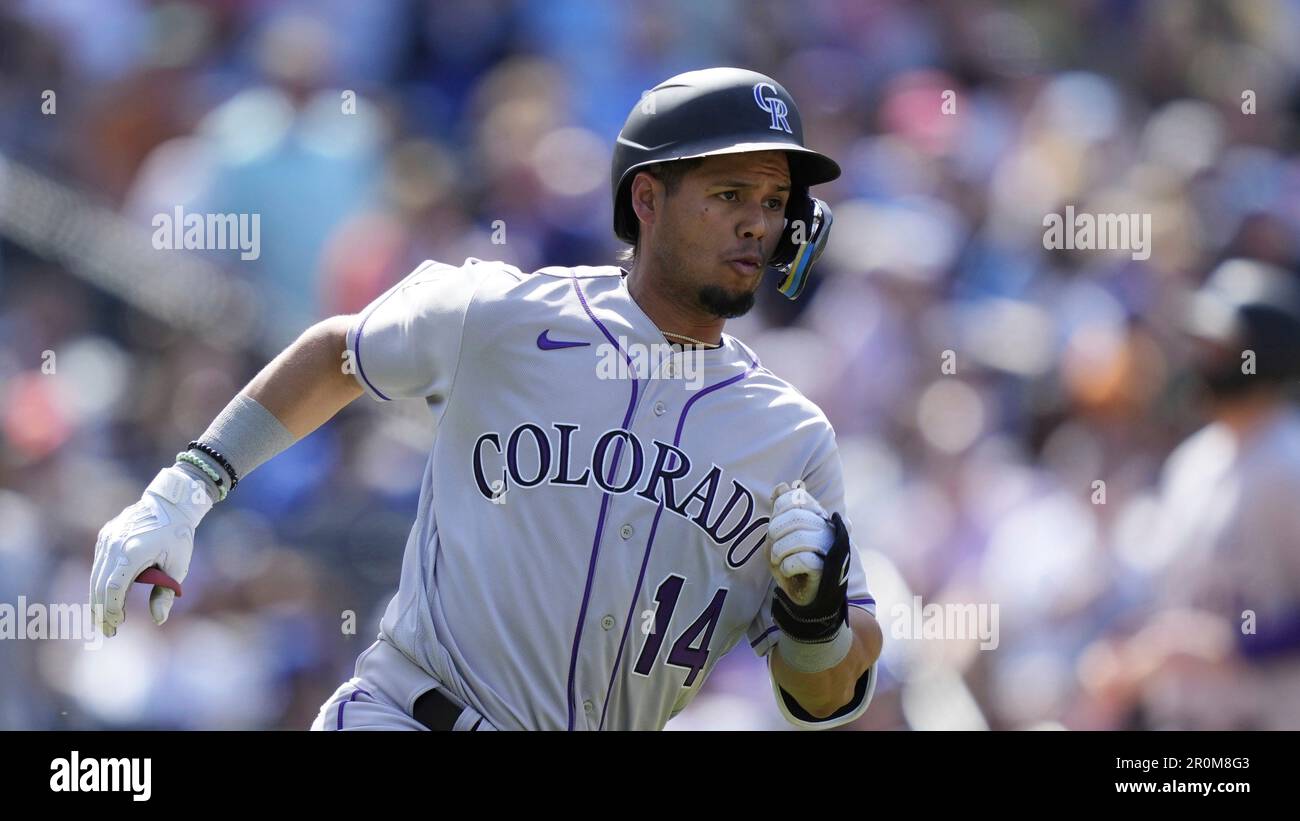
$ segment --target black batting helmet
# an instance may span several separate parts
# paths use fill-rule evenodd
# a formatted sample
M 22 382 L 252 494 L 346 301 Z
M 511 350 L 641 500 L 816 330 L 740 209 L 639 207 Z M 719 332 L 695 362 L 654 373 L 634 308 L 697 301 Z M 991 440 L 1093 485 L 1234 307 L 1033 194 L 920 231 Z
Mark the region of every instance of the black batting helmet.
M 788 151 L 792 182 L 786 213 L 786 228 L 768 265 L 785 276 L 779 290 L 792 300 L 800 294 L 814 262 L 824 248 L 833 218 L 829 206 L 808 194 L 809 186 L 834 180 L 841 174 L 837 162 L 805 146 L 801 119 L 793 98 L 778 82 L 762 74 L 740 68 L 720 67 L 688 72 L 669 78 L 645 93 L 629 115 L 616 141 L 611 174 L 615 235 L 624 241 L 635 245 L 640 225 L 631 207 L 629 190 L 637 170 L 662 162 L 740 152 L 775 150 Z

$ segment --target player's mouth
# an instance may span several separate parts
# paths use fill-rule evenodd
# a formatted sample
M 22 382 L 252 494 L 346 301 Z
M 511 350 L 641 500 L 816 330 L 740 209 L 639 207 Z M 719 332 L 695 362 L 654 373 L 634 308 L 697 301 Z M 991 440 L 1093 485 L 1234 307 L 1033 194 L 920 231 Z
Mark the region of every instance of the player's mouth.
M 728 260 L 729 265 L 737 272 L 747 277 L 751 277 L 760 273 L 763 267 L 762 258 L 756 254 L 744 254 L 732 258 Z

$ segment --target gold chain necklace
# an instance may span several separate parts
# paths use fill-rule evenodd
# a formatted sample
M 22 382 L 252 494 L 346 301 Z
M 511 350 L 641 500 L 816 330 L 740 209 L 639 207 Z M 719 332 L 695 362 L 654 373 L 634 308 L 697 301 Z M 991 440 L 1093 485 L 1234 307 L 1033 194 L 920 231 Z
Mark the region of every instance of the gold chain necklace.
M 669 332 L 660 332 L 666 336 L 685 340 L 697 345 L 703 346 L 710 349 L 721 346 L 720 344 L 716 346 L 693 338 L 685 335 Z

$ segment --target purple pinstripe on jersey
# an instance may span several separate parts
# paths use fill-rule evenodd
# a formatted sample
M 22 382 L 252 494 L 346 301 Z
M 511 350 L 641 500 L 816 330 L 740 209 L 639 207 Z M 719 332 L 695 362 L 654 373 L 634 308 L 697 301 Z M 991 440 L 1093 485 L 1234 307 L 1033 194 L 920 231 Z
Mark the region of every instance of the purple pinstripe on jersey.
M 630 604 L 616 658 L 607 688 L 598 729 L 603 729 L 607 710 L 614 683 L 621 661 L 621 656 L 626 645 L 628 632 L 643 583 L 660 517 L 664 508 L 664 503 L 660 500 L 648 538 L 638 578 Z M 707 394 L 740 381 L 752 373 L 758 366 L 757 361 L 751 358 L 751 365 L 744 372 L 707 387 L 690 397 L 684 405 L 680 415 L 674 437 L 673 447 L 679 446 L 687 414 L 694 403 Z
M 637 581 L 626 618 L 616 657 L 607 688 L 607 692 L 602 705 L 602 711 L 598 730 L 603 728 L 613 686 L 621 661 L 621 656 L 626 645 L 629 627 L 633 623 L 636 604 L 643 582 L 659 521 L 665 505 L 661 501 L 653 519 Z
M 412 278 L 428 267 L 425 263 L 414 270 L 407 278 L 393 286 L 374 307 L 374 309 L 366 313 L 358 326 L 355 339 L 354 352 L 358 374 L 367 386 L 371 388 L 377 396 L 386 401 L 391 401 L 391 398 L 382 393 L 366 376 L 361 363 L 360 350 L 364 327 L 370 316 L 401 288 L 402 283 Z
M 573 642 L 567 684 L 568 730 L 574 730 L 575 712 L 576 665 L 583 626 L 589 602 L 597 559 L 610 497 L 606 491 L 602 498 L 587 574 L 586 582 Z M 586 300 L 577 277 L 571 276 L 573 288 L 585 312 L 609 342 L 615 346 L 623 355 L 633 374 L 636 370 L 631 358 L 600 320 L 593 313 Z M 634 375 L 630 400 L 621 426 L 625 431 L 628 427 L 634 411 L 639 390 L 639 381 Z M 616 477 L 622 446 L 622 439 L 616 445 L 611 475 Z
M 358 374 L 362 379 L 374 392 L 378 396 L 386 401 L 391 401 L 389 397 L 382 393 L 366 376 L 363 368 L 361 364 L 360 349 L 364 326 L 370 315 L 369 312 L 361 321 L 358 327 L 357 332 L 355 337 L 354 352 Z
M 344 709 L 346 705 L 354 700 L 358 694 L 362 694 L 368 697 L 373 697 L 367 692 L 360 688 L 356 688 L 346 701 L 340 703 L 337 716 L 336 729 L 341 731 L 343 727 Z

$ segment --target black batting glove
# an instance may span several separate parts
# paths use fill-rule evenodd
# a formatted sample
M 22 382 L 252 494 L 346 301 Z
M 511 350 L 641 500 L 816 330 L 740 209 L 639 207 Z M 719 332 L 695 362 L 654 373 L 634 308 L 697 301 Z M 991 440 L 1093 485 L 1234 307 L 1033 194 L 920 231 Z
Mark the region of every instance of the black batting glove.
M 831 641 L 847 621 L 847 598 L 850 542 L 847 530 L 839 513 L 833 513 L 830 522 L 835 532 L 833 544 L 823 561 L 823 570 L 816 595 L 808 605 L 798 605 L 777 585 L 771 611 L 775 622 L 785 635 L 796 641 L 815 644 Z

